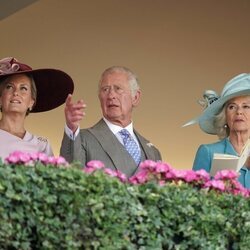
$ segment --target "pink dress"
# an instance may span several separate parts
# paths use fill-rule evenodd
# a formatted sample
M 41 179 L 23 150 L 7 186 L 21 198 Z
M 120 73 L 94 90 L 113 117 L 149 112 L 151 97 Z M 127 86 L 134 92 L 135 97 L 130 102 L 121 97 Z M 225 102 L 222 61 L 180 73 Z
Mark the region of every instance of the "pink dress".
M 0 129 L 0 157 L 3 160 L 11 153 L 15 151 L 20 151 L 33 153 L 40 152 L 47 154 L 49 156 L 53 156 L 53 152 L 51 147 L 50 144 L 47 139 L 33 135 L 27 131 L 26 132 L 24 138 L 20 138 L 5 131 Z

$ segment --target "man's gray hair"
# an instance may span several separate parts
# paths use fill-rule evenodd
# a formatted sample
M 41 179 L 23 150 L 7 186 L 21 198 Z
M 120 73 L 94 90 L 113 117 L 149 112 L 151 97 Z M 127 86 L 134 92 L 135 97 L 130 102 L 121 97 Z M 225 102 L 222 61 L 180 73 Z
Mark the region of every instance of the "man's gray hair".
M 137 91 L 140 90 L 139 83 L 138 84 L 138 79 L 135 73 L 134 73 L 129 69 L 127 67 L 121 66 L 113 66 L 109 68 L 107 68 L 102 74 L 99 83 L 99 88 L 102 81 L 105 76 L 111 74 L 115 72 L 122 72 L 126 74 L 127 74 L 129 83 L 130 84 L 130 88 L 132 96 L 134 97 Z

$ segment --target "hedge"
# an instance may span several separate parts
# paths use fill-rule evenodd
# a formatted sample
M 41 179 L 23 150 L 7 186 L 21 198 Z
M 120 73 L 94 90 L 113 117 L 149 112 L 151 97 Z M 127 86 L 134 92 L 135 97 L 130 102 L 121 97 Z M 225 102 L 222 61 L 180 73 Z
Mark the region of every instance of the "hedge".
M 173 171 L 175 177 L 166 174 L 167 164 L 147 161 L 142 165 L 142 169 L 147 170 L 147 175 L 140 174 L 127 181 L 121 173 L 103 168 L 102 163 L 94 162 L 88 164 L 84 171 L 77 163 L 69 165 L 60 158 L 46 159 L 40 156 L 36 158 L 32 155 L 28 160 L 22 154 L 23 158 L 10 157 L 6 162 L 0 164 L 0 249 L 71 249 L 105 249 L 112 250 L 122 249 L 126 250 L 189 249 L 223 249 L 249 249 L 250 241 L 250 202 L 248 190 L 233 192 L 237 189 L 233 177 L 221 180 L 228 187 L 224 190 L 221 186 L 211 185 L 210 180 L 184 179 L 184 171 Z M 164 172 L 166 177 L 161 177 Z M 160 167 L 156 172 L 156 166 Z M 143 179 L 142 184 L 138 181 Z

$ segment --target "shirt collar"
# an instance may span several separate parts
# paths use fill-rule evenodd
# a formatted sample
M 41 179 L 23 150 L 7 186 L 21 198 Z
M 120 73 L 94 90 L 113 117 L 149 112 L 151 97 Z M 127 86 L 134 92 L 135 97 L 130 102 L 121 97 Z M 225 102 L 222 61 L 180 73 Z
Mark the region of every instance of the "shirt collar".
M 128 130 L 131 135 L 134 135 L 133 128 L 133 122 L 132 122 L 127 126 L 123 128 L 123 127 L 116 125 L 112 123 L 105 118 L 103 116 L 103 119 L 111 131 L 115 134 L 117 134 L 120 130 L 124 129 Z

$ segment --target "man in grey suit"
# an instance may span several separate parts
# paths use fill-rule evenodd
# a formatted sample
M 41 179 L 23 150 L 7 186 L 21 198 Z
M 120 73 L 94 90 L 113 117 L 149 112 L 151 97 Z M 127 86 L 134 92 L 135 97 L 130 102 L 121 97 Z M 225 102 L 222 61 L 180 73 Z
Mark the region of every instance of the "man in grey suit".
M 79 128 L 81 119 L 85 116 L 84 110 L 86 106 L 82 99 L 73 104 L 71 95 L 67 96 L 65 107 L 65 114 L 66 122 L 65 131 L 62 142 L 60 153 L 68 162 L 79 161 L 85 166 L 88 161 L 95 160 L 99 160 L 103 162 L 105 166 L 112 169 L 116 169 L 126 174 L 127 177 L 130 177 L 136 173 L 139 163 L 147 159 L 155 161 L 161 160 L 161 155 L 158 149 L 151 143 L 137 132 L 133 127 L 132 116 L 132 110 L 139 104 L 141 93 L 136 75 L 126 67 L 115 66 L 105 70 L 101 76 L 99 84 L 99 98 L 103 116 L 101 120 L 91 128 L 83 129 Z M 130 154 L 126 144 L 125 137 L 132 141 L 132 144 L 128 145 L 132 151 L 136 151 L 137 159 L 135 161 Z M 126 129 L 129 134 L 124 136 L 120 130 Z

